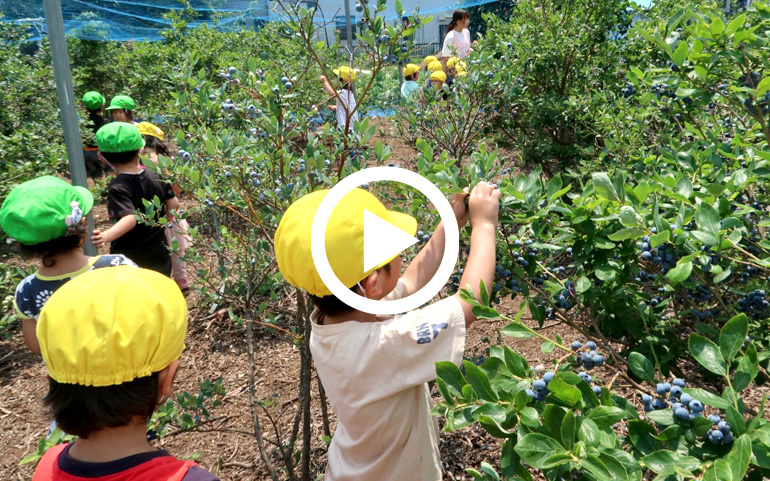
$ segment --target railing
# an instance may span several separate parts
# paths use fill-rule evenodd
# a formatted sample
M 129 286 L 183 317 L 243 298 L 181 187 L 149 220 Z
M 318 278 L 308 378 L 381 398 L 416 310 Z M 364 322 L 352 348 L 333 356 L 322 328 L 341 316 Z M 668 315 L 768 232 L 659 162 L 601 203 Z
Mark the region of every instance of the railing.
M 422 60 L 423 57 L 430 55 L 437 55 L 441 50 L 441 44 L 437 42 L 431 43 L 413 43 L 414 49 L 410 57 L 413 59 L 418 59 Z M 337 51 L 338 55 L 344 58 L 348 56 L 348 51 L 346 47 L 338 46 Z M 364 54 L 363 50 L 354 48 L 353 52 L 354 58 Z M 342 42 L 347 42 L 343 40 Z

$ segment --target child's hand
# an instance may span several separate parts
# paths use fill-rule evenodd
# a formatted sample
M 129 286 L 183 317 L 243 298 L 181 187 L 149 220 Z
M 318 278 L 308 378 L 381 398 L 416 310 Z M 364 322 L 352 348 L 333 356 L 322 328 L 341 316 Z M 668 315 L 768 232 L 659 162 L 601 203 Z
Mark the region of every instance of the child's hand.
M 319 81 L 323 83 L 327 81 L 327 79 L 324 75 L 320 75 L 319 77 Z
M 451 205 L 457 220 L 458 226 L 460 228 L 464 227 L 468 220 L 469 215 L 469 211 L 468 207 L 466 203 L 466 199 L 468 196 L 468 190 L 469 189 L 465 188 L 465 193 L 461 194 L 455 194 L 450 196 L 450 203 Z
M 94 229 L 91 239 L 92 242 L 96 247 L 104 245 L 108 242 L 107 241 L 103 236 L 102 232 L 99 230 Z
M 484 224 L 497 225 L 499 212 L 499 200 L 501 196 L 501 191 L 487 182 L 481 181 L 471 192 L 469 198 L 468 208 L 470 215 L 470 220 L 473 227 L 477 227 Z

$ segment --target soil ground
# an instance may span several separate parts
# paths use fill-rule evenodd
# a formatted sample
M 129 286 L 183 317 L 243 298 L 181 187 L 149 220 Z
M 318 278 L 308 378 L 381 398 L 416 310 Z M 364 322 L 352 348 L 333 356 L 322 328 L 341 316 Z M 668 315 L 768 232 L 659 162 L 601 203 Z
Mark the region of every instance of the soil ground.
M 265 480 L 269 478 L 253 435 L 249 396 L 248 354 L 245 327 L 232 324 L 223 313 L 209 314 L 208 306 L 197 306 L 194 292 L 187 297 L 192 308 L 182 367 L 176 379 L 176 390 L 197 393 L 199 380 L 221 378 L 227 393 L 221 405 L 212 409 L 210 419 L 196 432 L 174 431 L 154 443 L 180 457 L 195 457 L 202 466 L 223 479 Z M 48 429 L 49 419 L 41 401 L 47 390 L 45 370 L 39 355 L 32 354 L 25 347 L 18 325 L 8 339 L 0 340 L 0 470 L 0 480 L 28 480 L 34 470 L 31 464 L 19 466 L 19 461 L 34 450 Z M 275 399 L 277 407 L 269 410 L 276 420 L 275 429 L 261 411 L 260 418 L 267 440 L 276 439 L 274 429 L 289 431 L 297 403 L 296 395 L 300 365 L 299 351 L 286 338 L 257 329 L 255 336 L 256 398 Z M 457 432 L 441 434 L 441 450 L 445 480 L 471 480 L 463 470 L 467 467 L 478 468 L 483 460 L 499 468 L 500 443 L 475 425 Z M 527 359 L 531 365 L 543 364 L 549 366 L 557 353 L 542 354 L 538 338 L 518 339 L 498 336 L 506 321 L 477 321 L 470 329 L 466 341 L 466 355 L 471 358 L 484 353 L 490 342 L 508 345 Z M 391 146 L 394 161 L 414 170 L 415 149 L 391 130 L 387 120 L 378 118 L 379 132 L 372 142 L 378 139 Z M 313 456 L 311 468 L 323 474 L 326 458 L 319 393 L 314 382 L 312 405 Z M 567 342 L 580 338 L 579 334 L 565 323 L 549 322 L 539 332 L 552 338 L 559 334 Z M 501 312 L 511 318 L 520 310 L 517 302 L 505 298 L 499 307 Z M 598 368 L 592 373 L 599 384 L 608 384 L 614 379 L 610 368 Z M 107 226 L 106 207 L 103 203 L 94 209 L 97 228 Z M 638 396 L 629 387 L 616 380 L 612 388 L 638 403 Z M 762 394 L 750 392 L 750 406 Z M 188 266 L 189 278 L 194 278 L 195 266 Z M 330 412 L 332 432 L 335 424 L 334 414 Z M 536 326 L 525 314 L 524 322 Z M 434 388 L 434 401 L 441 401 Z M 502 152 L 510 160 L 514 154 Z

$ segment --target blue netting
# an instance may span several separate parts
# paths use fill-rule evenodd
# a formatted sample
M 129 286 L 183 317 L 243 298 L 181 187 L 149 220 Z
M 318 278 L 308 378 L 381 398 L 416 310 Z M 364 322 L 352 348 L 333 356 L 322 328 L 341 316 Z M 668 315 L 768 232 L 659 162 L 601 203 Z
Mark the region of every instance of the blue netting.
M 68 34 L 91 40 L 132 41 L 156 41 L 162 39 L 161 32 L 171 26 L 171 21 L 164 16 L 170 13 L 182 14 L 184 9 L 177 0 L 61 0 L 65 29 Z M 191 0 L 190 4 L 198 15 L 189 25 L 193 27 L 205 24 L 223 31 L 233 31 L 246 28 L 251 29 L 257 28 L 265 22 L 283 20 L 274 1 L 267 0 Z M 28 25 L 34 36 L 40 38 L 46 34 L 45 16 L 41 1 L 0 0 L 0 12 L 4 21 L 12 21 Z M 498 0 L 400 0 L 407 13 L 418 11 L 422 14 L 449 12 L 457 8 L 491 3 Z M 319 22 L 344 14 L 344 0 L 318 0 L 322 15 L 317 16 Z M 386 21 L 395 20 L 397 16 L 393 8 L 393 1 L 388 1 L 389 8 L 384 14 Z M 300 0 L 303 5 L 313 6 L 315 1 Z M 352 11 L 355 0 L 350 0 Z

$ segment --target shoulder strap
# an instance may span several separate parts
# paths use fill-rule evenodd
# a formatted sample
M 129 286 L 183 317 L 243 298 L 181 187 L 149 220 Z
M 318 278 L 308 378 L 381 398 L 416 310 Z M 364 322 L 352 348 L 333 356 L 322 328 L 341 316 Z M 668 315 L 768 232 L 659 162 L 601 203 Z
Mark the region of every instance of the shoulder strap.
M 168 481 L 183 481 L 183 480 L 190 468 L 197 465 L 197 463 L 190 461 L 184 461 L 180 467 L 180 469 L 175 474 L 168 478 Z
M 57 479 L 58 466 L 57 463 L 59 455 L 61 454 L 68 444 L 62 444 L 56 445 L 47 450 L 39 462 L 33 476 L 32 481 L 48 481 Z

